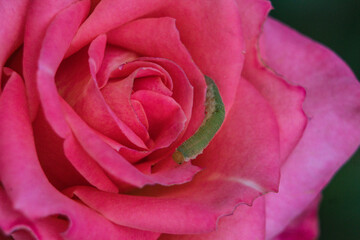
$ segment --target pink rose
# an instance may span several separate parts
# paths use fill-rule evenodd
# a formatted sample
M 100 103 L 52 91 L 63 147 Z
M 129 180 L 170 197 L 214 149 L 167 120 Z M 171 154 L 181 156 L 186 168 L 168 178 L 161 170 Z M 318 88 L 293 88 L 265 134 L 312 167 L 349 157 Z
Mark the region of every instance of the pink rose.
M 0 230 L 16 239 L 202 239 L 314 239 L 317 234 L 317 208 L 320 198 L 319 194 L 335 172 L 357 148 L 360 141 L 359 84 L 351 71 L 334 53 L 267 16 L 271 6 L 267 0 L 130 0 L 63 0 L 13 0 L 0 3 L 0 66 L 2 70 L 0 108 Z M 195 134 L 205 119 L 206 91 L 205 75 L 215 80 L 225 107 L 225 121 L 208 146 L 196 158 L 179 165 L 173 155 L 180 145 Z

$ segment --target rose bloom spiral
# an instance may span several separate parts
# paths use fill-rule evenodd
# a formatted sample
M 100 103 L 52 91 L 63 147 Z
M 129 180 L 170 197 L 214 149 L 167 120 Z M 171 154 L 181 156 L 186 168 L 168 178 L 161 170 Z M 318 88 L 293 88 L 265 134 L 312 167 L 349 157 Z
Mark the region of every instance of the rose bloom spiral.
M 360 85 L 351 71 L 342 60 L 326 48 L 267 16 L 272 7 L 268 0 L 134 0 L 130 1 L 118 0 L 13 0 L 0 2 L 0 81 L 0 237 L 18 239 L 134 239 L 138 240 L 173 239 L 270 239 L 277 240 L 300 239 L 315 239 L 318 234 L 317 209 L 321 196 L 321 191 L 341 165 L 353 154 L 360 142 Z

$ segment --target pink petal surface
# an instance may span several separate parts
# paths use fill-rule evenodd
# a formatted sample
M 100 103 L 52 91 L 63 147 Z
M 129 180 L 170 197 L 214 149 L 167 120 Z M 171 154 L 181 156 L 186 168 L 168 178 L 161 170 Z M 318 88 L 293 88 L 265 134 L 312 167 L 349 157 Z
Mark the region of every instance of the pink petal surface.
M 157 14 L 161 16 L 168 16 L 176 19 L 176 26 L 180 34 L 181 40 L 189 52 L 193 60 L 200 69 L 203 74 L 212 78 L 217 85 L 224 102 L 226 112 L 229 112 L 236 95 L 237 85 L 241 78 L 241 73 L 244 60 L 244 55 L 240 54 L 245 47 L 241 25 L 243 24 L 240 16 L 237 3 L 232 0 L 215 1 L 201 0 L 189 1 L 171 1 L 168 7 L 163 10 L 158 11 Z
M 88 181 L 84 178 L 74 166 L 74 164 L 65 155 L 63 146 L 65 141 L 57 135 L 53 130 L 45 118 L 45 117 L 40 107 L 40 109 L 32 125 L 34 133 L 34 140 L 37 154 L 40 164 L 50 183 L 56 188 L 60 191 L 71 186 L 76 185 L 89 185 Z
M 90 45 L 88 50 L 89 60 L 88 59 L 90 71 L 92 75 L 93 78 L 96 79 L 96 75 L 100 69 L 104 58 L 105 51 L 107 40 L 107 38 L 105 34 L 101 34 L 103 35 L 100 35 L 92 41 Z
M 109 178 L 101 168 L 82 148 L 74 137 L 70 136 L 65 140 L 64 145 L 64 150 L 67 157 L 72 164 L 84 177 L 90 184 L 94 186 L 103 191 L 118 192 L 118 188 Z
M 219 221 L 217 227 L 216 231 L 207 234 L 191 235 L 173 235 L 163 234 L 158 240 L 163 240 L 167 239 L 172 240 L 235 240 L 257 240 L 264 239 L 265 235 L 265 220 L 264 216 L 265 214 L 264 199 L 260 198 L 255 200 L 252 206 L 242 205 L 238 206 L 232 215 L 222 217 Z
M 192 114 L 185 113 L 189 116 L 190 123 L 184 137 L 186 139 L 193 135 L 202 122 L 204 115 L 204 107 L 205 91 L 206 87 L 203 75 L 194 63 L 189 53 L 182 43 L 177 29 L 175 23 L 175 19 L 169 18 L 151 18 L 147 19 L 141 19 L 124 25 L 108 33 L 109 43 L 123 47 L 139 53 L 139 54 L 151 57 L 156 57 L 168 59 L 172 61 L 183 69 L 189 82 L 194 88 L 194 96 L 181 96 L 185 99 L 194 103 L 193 104 Z M 178 92 L 181 90 L 186 93 L 188 85 L 186 82 L 177 80 L 174 77 L 173 81 L 179 86 L 184 86 L 175 88 Z M 167 65 L 167 68 L 171 68 L 170 64 L 163 60 L 158 60 L 159 64 L 163 65 Z M 172 66 L 173 71 L 178 72 L 180 71 L 173 68 Z M 178 73 L 175 75 L 179 75 L 182 73 Z
M 277 236 L 272 240 L 313 240 L 317 238 L 319 232 L 318 215 L 318 210 L 319 204 L 321 197 L 317 197 L 305 210 L 305 211 L 291 222 L 282 233 Z
M 139 79 L 138 78 L 136 82 L 134 82 L 134 88 L 133 86 L 134 91 L 141 90 L 149 90 L 160 93 L 167 96 L 171 96 L 172 95 L 172 91 L 167 88 L 164 84 L 160 77 L 146 77 L 148 78 L 143 78 Z
M 31 230 L 35 235 L 39 233 L 38 232 L 36 228 L 32 222 L 30 221 L 19 212 L 14 209 L 13 208 L 11 202 L 6 195 L 6 194 L 3 189 L 0 189 L 0 227 L 2 231 L 4 231 L 5 234 L 9 235 L 13 232 L 20 229 Z
M 286 225 L 303 211 L 324 187 L 336 171 L 353 153 L 359 145 L 360 139 L 360 133 L 359 129 L 360 119 L 359 109 L 360 87 L 353 73 L 334 53 L 283 25 L 271 19 L 265 23 L 260 48 L 267 64 L 277 72 L 281 73 L 289 82 L 300 84 L 306 89 L 307 95 L 304 105 L 304 110 L 309 118 L 308 125 L 301 140 L 290 157 L 282 168 L 282 180 L 280 186 L 279 193 L 266 196 L 267 228 L 267 237 L 270 238 L 281 232 Z
M 2 46 L 0 49 L 0 70 L 2 73 L 2 69 L 9 56 L 21 45 L 24 33 L 24 24 L 26 16 L 26 11 L 28 6 L 29 0 L 17 0 L 15 1 L 5 1 L 0 4 L 0 21 L 2 24 L 0 31 L 0 46 Z M 1 83 L 1 74 L 0 75 L 0 85 Z M 1 94 L 1 88 L 0 91 Z
M 255 198 L 269 191 L 276 191 L 278 186 L 280 167 L 278 133 L 278 129 L 275 118 L 270 107 L 259 93 L 247 81 L 243 79 L 238 86 L 237 98 L 230 112 L 221 129 L 202 154 L 192 161 L 204 169 L 196 175 L 193 181 L 180 186 L 164 187 L 149 187 L 142 190 L 136 191 L 136 195 L 143 195 L 172 198 L 176 198 L 193 201 L 208 207 L 219 217 L 233 213 L 234 207 L 242 203 L 251 204 Z M 216 221 L 213 221 L 211 230 L 215 230 L 216 225 Z M 227 146 L 225 148 L 217 146 Z
M 157 58 L 146 58 L 140 57 L 135 60 L 130 62 L 126 62 L 117 67 L 117 69 L 112 72 L 109 76 L 111 77 L 109 78 L 124 78 L 136 71 L 139 71 L 138 75 L 137 73 L 137 78 L 156 76 L 160 77 L 165 86 L 171 91 L 173 90 L 173 82 L 172 77 L 163 67 L 156 63 Z M 167 62 L 169 60 L 163 59 Z M 151 62 L 154 61 L 155 63 Z
M 139 229 L 165 233 L 190 233 L 208 231 L 211 227 L 216 218 L 215 214 L 205 205 L 181 199 L 163 198 L 157 198 L 116 194 L 107 193 L 86 187 L 78 187 L 73 190 L 73 194 L 90 207 L 98 211 L 108 219 L 118 224 L 127 226 Z
M 138 57 L 136 53 L 122 49 L 121 48 L 108 45 L 105 50 L 104 57 L 102 64 L 98 72 L 97 73 L 96 78 L 99 88 L 103 88 L 106 84 L 112 72 L 117 69 L 123 64 L 130 62 L 134 60 Z
M 54 79 L 56 71 L 61 62 L 73 36 L 76 32 L 78 27 L 85 17 L 88 12 L 90 5 L 88 1 L 84 0 L 85 1 L 78 1 L 56 15 L 52 20 L 47 29 L 41 46 L 38 63 L 38 67 L 36 77 L 40 100 L 44 109 L 44 113 L 49 122 L 59 136 L 63 137 L 67 135 L 70 130 L 65 121 L 62 111 Z
M 103 0 L 98 3 L 96 7 L 92 13 L 82 25 L 76 35 L 72 42 L 71 47 L 66 55 L 70 55 L 86 45 L 97 36 L 103 33 L 105 33 L 127 22 L 131 21 L 140 17 L 146 15 L 163 6 L 167 4 L 167 2 L 162 0 L 156 0 L 150 2 L 146 0 L 134 0 L 130 3 L 126 0 Z
M 0 179 L 7 194 L 15 209 L 23 214 L 28 218 L 33 220 L 59 214 L 67 216 L 70 221 L 69 227 L 63 236 L 69 239 L 100 239 L 104 236 L 109 236 L 109 239 L 156 239 L 158 233 L 150 233 L 115 225 L 93 211 L 59 193 L 47 180 L 39 164 L 36 154 L 31 126 L 30 117 L 28 112 L 24 86 L 21 79 L 17 74 L 8 81 L 0 100 Z
M 4 238 L 4 240 L 12 239 L 19 240 L 29 240 L 40 239 L 62 240 L 63 238 L 60 234 L 65 231 L 68 225 L 68 221 L 52 216 L 48 217 L 31 221 L 30 221 L 20 214 L 14 210 L 13 210 L 10 202 L 7 198 L 6 203 L 7 213 L 12 212 L 12 216 L 4 215 L 8 218 L 2 222 L 5 222 L 11 220 L 15 215 L 18 221 L 12 222 L 15 224 L 12 230 L 11 234 L 11 238 Z M 29 225 L 22 225 L 25 221 Z
M 139 119 L 139 120 L 145 127 L 147 129 L 149 128 L 149 124 L 144 109 L 139 101 L 131 99 L 131 103 L 136 114 Z
M 37 76 L 38 60 L 44 36 L 46 32 L 48 25 L 52 22 L 54 17 L 60 12 L 76 2 L 75 0 L 68 0 L 62 1 L 52 0 L 50 1 L 36 0 L 31 2 L 27 12 L 24 41 L 24 56 L 23 60 L 24 68 L 24 77 L 26 82 L 26 86 L 30 109 L 30 114 L 32 119 L 35 117 L 39 103 L 39 98 L 36 81 Z
M 68 221 L 64 219 L 59 218 L 55 216 L 52 216 L 44 218 L 35 220 L 36 227 L 38 228 L 40 235 L 39 239 L 47 239 L 62 240 L 63 238 L 62 233 L 67 230 L 68 225 Z
M 258 40 L 261 32 L 262 26 L 271 8 L 271 1 L 263 0 L 238 0 L 243 30 L 246 37 L 246 49 L 244 69 L 242 75 L 254 85 L 268 101 L 276 115 L 279 126 L 280 134 L 280 145 L 281 157 L 283 162 L 291 152 L 301 137 L 305 127 L 307 119 L 302 109 L 302 105 L 305 95 L 305 91 L 300 87 L 292 86 L 279 76 L 275 74 L 264 64 L 260 58 L 258 47 Z

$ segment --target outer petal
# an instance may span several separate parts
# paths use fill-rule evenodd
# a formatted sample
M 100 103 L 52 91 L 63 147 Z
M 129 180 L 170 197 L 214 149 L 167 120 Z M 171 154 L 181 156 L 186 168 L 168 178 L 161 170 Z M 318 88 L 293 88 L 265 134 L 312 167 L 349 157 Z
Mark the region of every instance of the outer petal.
M 265 235 L 265 207 L 263 198 L 259 198 L 254 202 L 252 206 L 242 205 L 238 206 L 233 214 L 229 216 L 225 216 L 219 220 L 219 222 L 216 231 L 212 232 L 208 234 L 190 235 L 166 235 L 164 234 L 158 239 L 163 240 L 207 240 L 256 240 L 264 239 Z
M 271 106 L 277 118 L 280 132 L 280 150 L 282 160 L 285 160 L 300 139 L 306 124 L 306 117 L 303 112 L 302 108 L 305 92 L 301 87 L 295 87 L 291 85 L 279 76 L 274 73 L 261 61 L 258 46 L 258 42 L 263 24 L 271 7 L 270 1 L 266 0 L 238 0 L 243 30 L 246 37 L 246 49 L 244 69 L 242 75 L 254 85 L 258 90 L 267 100 Z
M 262 55 L 268 65 L 280 73 L 291 82 L 303 85 L 307 92 L 307 97 L 304 103 L 304 110 L 309 118 L 308 126 L 300 142 L 282 169 L 282 178 L 279 193 L 267 196 L 267 237 L 270 238 L 281 232 L 288 223 L 303 211 L 327 183 L 338 168 L 348 159 L 358 146 L 360 141 L 360 106 L 359 102 L 360 96 L 360 86 L 350 69 L 332 52 L 320 45 L 304 37 L 285 26 L 273 20 L 269 19 L 264 26 L 264 32 L 261 42 Z
M 321 197 L 319 196 L 311 203 L 303 213 L 292 221 L 281 234 L 274 238 L 273 240 L 313 240 L 317 237 L 319 232 L 318 219 L 318 207 Z
M 2 69 L 7 59 L 18 46 L 22 43 L 25 17 L 28 4 L 29 0 L 17 0 L 15 1 L 2 1 L 0 5 L 0 20 L 1 24 L 0 33 L 0 46 L 2 46 L 0 49 L 0 85 L 1 83 L 1 75 Z M 1 94 L 1 88 L 0 91 Z
M 15 209 L 31 220 L 33 220 L 59 214 L 67 216 L 70 221 L 69 229 L 63 234 L 66 239 L 100 239 L 104 236 L 109 236 L 109 239 L 147 239 L 151 236 L 158 236 L 158 234 L 141 231 L 115 225 L 111 223 L 100 215 L 78 203 L 69 199 L 49 184 L 41 168 L 37 159 L 32 133 L 31 124 L 26 102 L 25 89 L 21 79 L 18 75 L 14 75 L 8 82 L 0 99 L 0 178 L 4 188 Z

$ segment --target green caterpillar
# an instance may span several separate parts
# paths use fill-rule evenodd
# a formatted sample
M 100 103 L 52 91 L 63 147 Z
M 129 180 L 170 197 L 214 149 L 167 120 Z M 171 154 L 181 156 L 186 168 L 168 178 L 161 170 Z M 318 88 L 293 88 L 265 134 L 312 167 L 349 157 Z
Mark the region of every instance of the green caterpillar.
M 180 146 L 176 150 L 172 156 L 173 159 L 176 163 L 181 164 L 197 157 L 208 145 L 216 133 L 219 129 L 223 122 L 225 117 L 225 108 L 218 89 L 214 81 L 209 77 L 205 76 L 207 86 L 205 107 L 206 113 L 205 118 L 202 124 L 194 135 L 188 139 Z

